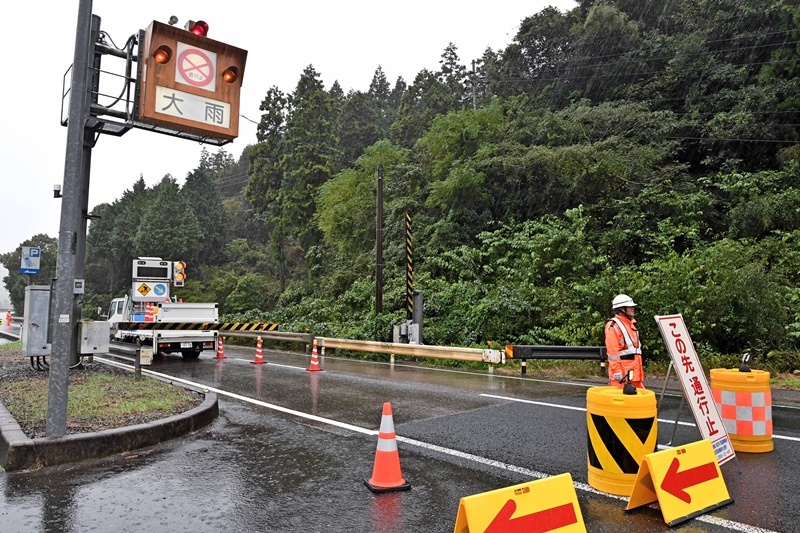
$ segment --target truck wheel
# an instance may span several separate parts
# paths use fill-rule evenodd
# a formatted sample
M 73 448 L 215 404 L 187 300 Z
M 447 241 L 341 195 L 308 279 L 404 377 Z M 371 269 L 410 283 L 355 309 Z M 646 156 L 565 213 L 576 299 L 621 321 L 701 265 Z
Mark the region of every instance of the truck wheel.
M 200 353 L 196 351 L 192 350 L 183 350 L 185 351 L 181 351 L 182 356 L 184 360 L 189 360 L 196 359 L 199 357 Z

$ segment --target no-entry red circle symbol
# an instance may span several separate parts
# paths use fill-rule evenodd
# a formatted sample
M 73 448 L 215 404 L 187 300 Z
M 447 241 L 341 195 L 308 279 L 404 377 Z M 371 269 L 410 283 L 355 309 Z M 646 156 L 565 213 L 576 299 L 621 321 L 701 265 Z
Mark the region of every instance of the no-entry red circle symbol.
M 181 77 L 186 83 L 195 87 L 204 87 L 208 85 L 214 80 L 215 70 L 215 65 L 206 53 L 200 49 L 192 48 L 187 48 L 179 55 L 177 63 L 178 71 Z

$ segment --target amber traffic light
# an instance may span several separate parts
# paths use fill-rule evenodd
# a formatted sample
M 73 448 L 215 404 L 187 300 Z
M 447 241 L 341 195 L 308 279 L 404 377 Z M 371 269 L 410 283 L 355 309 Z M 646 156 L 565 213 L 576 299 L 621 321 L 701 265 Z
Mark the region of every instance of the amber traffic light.
M 224 70 L 222 74 L 222 78 L 225 82 L 229 83 L 233 83 L 238 79 L 239 75 L 239 71 L 237 67 L 231 66 Z
M 176 287 L 183 287 L 186 279 L 186 263 L 183 261 L 175 261 L 173 264 L 173 285 Z
M 169 62 L 172 56 L 172 50 L 167 45 L 162 45 L 153 53 L 153 57 L 155 61 L 159 64 L 165 64 Z

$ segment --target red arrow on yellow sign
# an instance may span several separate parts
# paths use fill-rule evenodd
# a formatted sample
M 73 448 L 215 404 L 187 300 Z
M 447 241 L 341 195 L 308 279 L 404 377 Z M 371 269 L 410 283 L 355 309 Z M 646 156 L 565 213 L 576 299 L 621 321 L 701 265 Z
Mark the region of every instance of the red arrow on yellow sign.
M 626 509 L 629 511 L 657 500 L 665 521 L 671 527 L 728 504 L 732 503 L 710 440 L 704 439 L 697 442 L 648 454 L 644 458 L 638 472 Z
M 568 472 L 559 475 L 461 498 L 455 524 L 454 533 L 509 533 L 513 532 L 538 533 L 545 533 L 556 530 L 560 533 L 586 533 L 572 478 Z
M 544 510 L 512 518 L 517 507 L 514 500 L 508 500 L 484 533 L 511 533 L 523 531 L 531 533 L 546 533 L 570 525 L 577 523 L 577 518 L 574 505 L 570 503 Z
M 689 504 L 693 501 L 686 489 L 713 479 L 719 476 L 715 464 L 711 462 L 692 467 L 679 472 L 680 464 L 679 458 L 674 457 L 661 483 L 661 489 Z

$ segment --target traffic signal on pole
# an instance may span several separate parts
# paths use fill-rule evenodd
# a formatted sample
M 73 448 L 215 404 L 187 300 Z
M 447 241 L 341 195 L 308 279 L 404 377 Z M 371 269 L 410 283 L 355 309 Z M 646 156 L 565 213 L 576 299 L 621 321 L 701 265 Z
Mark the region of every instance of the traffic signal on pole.
M 247 54 L 246 50 L 208 38 L 209 24 L 201 20 L 187 22 L 185 29 L 153 21 L 141 35 L 139 46 L 139 71 L 137 81 L 137 117 L 139 121 L 176 131 L 231 141 L 238 137 L 239 113 L 239 101 Z
M 176 287 L 183 287 L 186 279 L 186 272 L 185 274 L 186 263 L 183 261 L 175 261 L 173 264 L 173 285 Z

